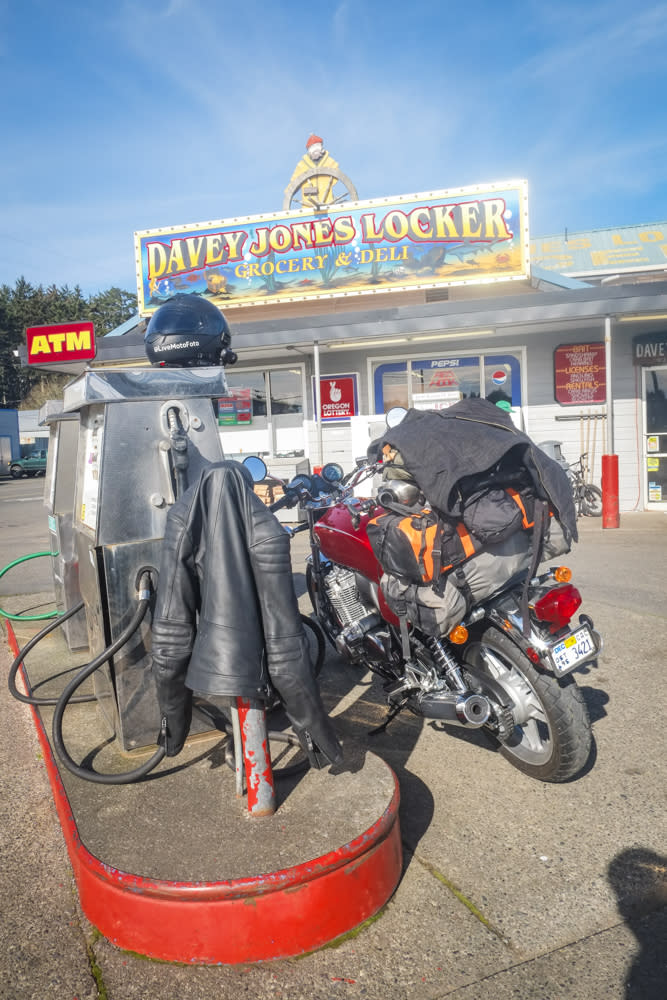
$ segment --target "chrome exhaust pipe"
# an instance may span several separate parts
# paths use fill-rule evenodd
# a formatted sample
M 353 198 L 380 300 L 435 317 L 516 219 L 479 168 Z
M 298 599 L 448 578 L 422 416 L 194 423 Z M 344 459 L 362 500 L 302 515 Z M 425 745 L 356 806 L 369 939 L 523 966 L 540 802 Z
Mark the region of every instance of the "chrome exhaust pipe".
M 423 696 L 419 701 L 420 709 L 425 718 L 465 727 L 478 728 L 487 723 L 491 713 L 491 707 L 487 698 L 481 695 L 472 693 L 467 695 L 452 693 L 437 693 Z

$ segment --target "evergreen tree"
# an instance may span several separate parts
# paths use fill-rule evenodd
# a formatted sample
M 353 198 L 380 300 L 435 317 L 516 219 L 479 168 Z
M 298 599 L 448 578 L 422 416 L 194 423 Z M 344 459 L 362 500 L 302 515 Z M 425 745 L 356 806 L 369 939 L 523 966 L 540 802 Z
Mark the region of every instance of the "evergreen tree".
M 86 298 L 79 287 L 33 286 L 21 276 L 13 288 L 7 285 L 0 286 L 0 406 L 14 408 L 37 408 L 41 403 L 43 394 L 53 399 L 54 389 L 68 377 L 52 375 L 37 368 L 23 367 L 17 355 L 19 346 L 25 343 L 25 328 L 34 326 L 91 320 L 94 324 L 96 337 L 103 336 L 124 322 L 136 313 L 137 305 L 136 295 L 114 287 Z

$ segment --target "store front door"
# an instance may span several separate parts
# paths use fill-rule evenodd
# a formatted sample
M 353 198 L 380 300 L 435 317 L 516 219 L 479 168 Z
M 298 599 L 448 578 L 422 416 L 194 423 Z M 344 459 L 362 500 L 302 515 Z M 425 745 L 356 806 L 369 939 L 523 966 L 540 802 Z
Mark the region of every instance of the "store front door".
M 667 367 L 643 369 L 643 388 L 645 404 L 645 484 L 647 505 L 650 509 L 657 508 L 667 509 Z

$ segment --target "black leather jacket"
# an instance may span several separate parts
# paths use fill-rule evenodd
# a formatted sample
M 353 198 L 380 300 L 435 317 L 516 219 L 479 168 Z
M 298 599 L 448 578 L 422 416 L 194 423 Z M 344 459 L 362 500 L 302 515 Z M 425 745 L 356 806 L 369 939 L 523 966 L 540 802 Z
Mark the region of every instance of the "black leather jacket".
M 314 743 L 332 764 L 342 760 L 342 751 L 323 705 L 315 679 L 292 580 L 289 537 L 276 518 L 255 495 L 246 480 L 242 465 L 228 460 L 208 467 L 169 512 L 163 545 L 152 633 L 153 668 L 162 716 L 166 716 L 168 729 L 167 750 L 169 757 L 180 752 L 190 727 L 192 693 L 266 700 L 269 693 L 269 680 L 280 696 L 288 716 L 303 746 Z

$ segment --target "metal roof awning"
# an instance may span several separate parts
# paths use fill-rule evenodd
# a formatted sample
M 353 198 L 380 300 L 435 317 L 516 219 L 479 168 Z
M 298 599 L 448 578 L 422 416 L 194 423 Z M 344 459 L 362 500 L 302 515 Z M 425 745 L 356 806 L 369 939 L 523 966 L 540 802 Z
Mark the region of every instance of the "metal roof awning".
M 451 341 L 479 330 L 481 335 L 497 335 L 512 330 L 523 335 L 566 330 L 568 326 L 582 330 L 599 328 L 607 316 L 622 322 L 636 321 L 638 333 L 648 331 L 658 323 L 667 324 L 667 282 L 602 287 L 594 285 L 525 292 L 521 294 L 334 313 L 247 321 L 231 319 L 233 346 L 240 358 L 287 356 L 291 349 L 311 353 L 315 341 L 321 348 L 363 345 L 366 349 L 387 340 L 447 339 Z M 91 367 L 145 364 L 144 337 L 145 321 L 136 315 L 108 336 L 97 340 L 97 355 Z M 38 366 L 49 370 L 77 374 L 86 369 L 86 363 Z M 24 346 L 20 352 L 22 363 L 26 365 L 26 350 Z

